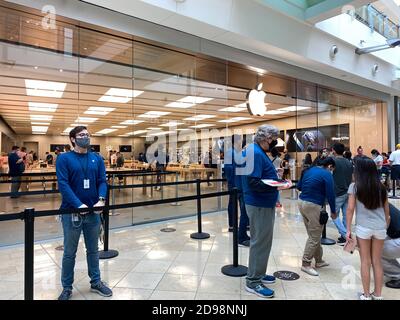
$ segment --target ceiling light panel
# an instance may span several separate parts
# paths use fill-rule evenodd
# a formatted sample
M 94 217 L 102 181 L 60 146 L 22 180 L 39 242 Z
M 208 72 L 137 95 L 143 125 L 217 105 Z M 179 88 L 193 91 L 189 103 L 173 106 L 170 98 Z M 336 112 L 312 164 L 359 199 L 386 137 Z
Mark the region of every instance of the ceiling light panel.
M 89 107 L 89 109 L 83 113 L 86 113 L 84 114 L 101 115 L 106 115 L 111 112 L 115 110 L 115 108 L 105 107 Z
M 291 112 L 300 111 L 308 109 L 311 109 L 311 107 L 299 106 L 288 106 L 290 107 L 279 108 L 278 110 L 282 111 Z
M 167 107 L 182 108 L 189 108 L 197 104 L 200 104 L 214 99 L 212 98 L 202 97 L 188 96 L 183 98 L 182 98 L 174 102 L 169 103 L 166 105 Z
M 127 103 L 132 100 L 131 99 L 140 95 L 145 91 L 134 90 L 115 88 L 111 88 L 97 101 L 108 102 L 123 103 Z
M 230 123 L 242 121 L 249 120 L 251 120 L 251 118 L 245 117 L 236 117 L 229 119 L 219 120 L 218 122 Z
M 123 129 L 127 128 L 127 126 L 115 125 L 116 126 L 111 126 L 111 128 L 119 129 Z
M 246 111 L 242 108 L 236 107 L 225 107 L 227 108 L 220 109 L 217 111 L 228 112 L 241 112 Z
M 26 93 L 27 95 L 32 96 L 50 97 L 57 98 L 61 98 L 65 89 L 66 85 L 66 83 L 56 82 L 37 80 L 25 79 Z
M 198 124 L 200 125 L 189 126 L 192 128 L 202 128 L 214 126 L 213 124 Z
M 78 123 L 92 123 L 98 120 L 98 118 L 84 117 L 78 117 L 75 121 Z
M 30 115 L 31 122 L 32 121 L 52 121 L 53 117 L 52 115 Z
M 51 125 L 50 124 L 49 122 L 31 122 L 31 125 L 47 126 Z
M 278 110 L 270 110 L 268 111 L 267 111 L 263 114 L 268 115 L 277 115 L 285 113 L 289 112 L 288 111 Z
M 162 127 L 174 127 L 179 125 L 183 125 L 184 124 L 183 122 L 171 121 L 170 122 L 159 125 Z
M 115 131 L 118 129 L 112 129 L 106 128 L 108 129 L 104 129 L 97 132 L 94 134 L 107 134 Z
M 55 112 L 58 106 L 58 104 L 42 103 L 32 102 L 28 102 L 28 105 L 29 111 L 38 112 Z
M 126 121 L 119 123 L 122 125 L 135 125 L 143 122 L 145 121 L 139 120 L 126 120 Z
M 170 112 L 153 111 L 148 111 L 150 112 L 147 112 L 143 114 L 138 116 L 138 117 L 145 118 L 158 118 L 162 116 L 170 114 Z
M 48 128 L 48 126 L 32 126 L 32 131 L 35 132 L 47 132 Z
M 198 115 L 191 117 L 183 119 L 183 120 L 192 121 L 198 121 L 206 119 L 208 119 L 216 117 L 215 115 Z

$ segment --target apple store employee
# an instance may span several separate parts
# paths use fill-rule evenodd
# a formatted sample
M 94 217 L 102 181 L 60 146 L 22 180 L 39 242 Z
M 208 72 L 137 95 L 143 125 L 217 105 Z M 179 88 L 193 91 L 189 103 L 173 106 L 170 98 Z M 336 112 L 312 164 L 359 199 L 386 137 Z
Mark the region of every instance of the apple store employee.
M 90 152 L 90 136 L 85 126 L 79 126 L 70 131 L 69 136 L 71 142 L 74 148 L 72 152 L 64 153 L 59 156 L 56 163 L 56 172 L 59 185 L 59 189 L 62 196 L 62 201 L 61 208 L 90 208 L 103 206 L 107 191 L 106 176 L 104 162 L 98 154 Z M 61 279 L 63 290 L 58 300 L 68 300 L 72 295 L 72 287 L 74 279 L 74 268 L 77 249 L 81 232 L 83 231 L 87 257 L 88 271 L 92 291 L 107 297 L 112 295 L 112 291 L 101 280 L 100 276 L 98 246 L 98 239 L 101 221 L 99 214 L 95 213 L 68 214 L 62 215 L 62 221 L 64 236 L 64 251 L 62 263 L 62 270 Z

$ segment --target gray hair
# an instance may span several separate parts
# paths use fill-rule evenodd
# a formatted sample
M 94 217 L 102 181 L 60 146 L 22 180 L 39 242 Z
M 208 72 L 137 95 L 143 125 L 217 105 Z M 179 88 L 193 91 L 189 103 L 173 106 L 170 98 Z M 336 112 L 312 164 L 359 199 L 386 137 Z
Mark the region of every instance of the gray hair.
M 257 128 L 254 138 L 254 142 L 258 143 L 265 140 L 265 139 L 272 138 L 277 138 L 279 135 L 279 130 L 277 127 L 270 125 L 262 125 Z

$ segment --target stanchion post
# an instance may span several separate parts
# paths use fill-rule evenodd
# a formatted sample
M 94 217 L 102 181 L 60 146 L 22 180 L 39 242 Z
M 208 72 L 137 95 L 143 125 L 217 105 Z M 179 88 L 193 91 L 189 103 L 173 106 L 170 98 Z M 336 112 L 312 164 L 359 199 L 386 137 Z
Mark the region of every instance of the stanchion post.
M 105 207 L 102 212 L 104 221 L 104 239 L 103 250 L 99 252 L 99 259 L 109 259 L 118 256 L 119 252 L 116 250 L 109 250 L 109 220 L 110 190 L 109 185 L 107 188 L 107 195 L 106 200 Z M 92 213 L 95 214 L 97 213 Z
M 24 218 L 23 216 L 25 227 L 25 234 L 24 263 L 24 300 L 34 300 L 34 208 L 26 208 L 24 211 Z
M 196 239 L 206 239 L 210 237 L 210 234 L 202 232 L 202 226 L 201 207 L 201 197 L 200 199 L 201 193 L 201 180 L 199 179 L 196 180 L 197 202 L 197 212 L 198 228 L 198 232 L 196 233 L 192 233 L 190 236 L 191 238 Z
M 238 264 L 238 190 L 236 187 L 232 189 L 233 211 L 233 265 L 226 265 L 221 268 L 221 272 L 225 275 L 235 277 L 241 277 L 247 274 L 247 267 Z
M 321 240 L 321 244 L 324 245 L 332 245 L 336 244 L 336 241 L 332 239 L 326 237 L 326 224 L 324 224 Z

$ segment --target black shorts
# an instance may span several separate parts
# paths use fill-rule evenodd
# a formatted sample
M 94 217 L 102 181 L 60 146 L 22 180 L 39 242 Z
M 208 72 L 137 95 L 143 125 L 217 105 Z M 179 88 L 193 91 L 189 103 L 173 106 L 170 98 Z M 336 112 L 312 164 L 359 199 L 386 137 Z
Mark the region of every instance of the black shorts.
M 391 178 L 392 180 L 396 180 L 400 179 L 400 165 L 393 165 L 391 168 Z

